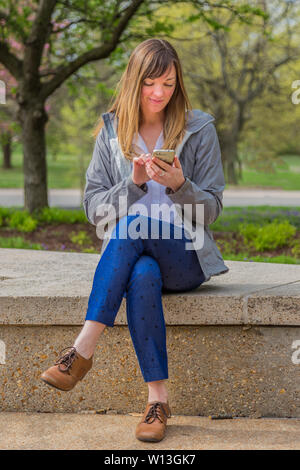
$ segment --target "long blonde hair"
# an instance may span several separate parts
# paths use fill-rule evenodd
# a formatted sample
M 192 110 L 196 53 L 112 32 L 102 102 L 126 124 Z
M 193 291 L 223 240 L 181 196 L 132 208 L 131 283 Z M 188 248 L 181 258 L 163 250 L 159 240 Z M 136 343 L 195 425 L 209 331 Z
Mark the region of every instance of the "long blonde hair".
M 135 48 L 130 57 L 126 69 L 117 85 L 115 95 L 117 95 L 113 103 L 109 108 L 107 112 L 113 113 L 116 120 L 118 141 L 125 158 L 131 160 L 136 154 L 132 148 L 132 143 L 134 135 L 138 132 L 142 116 L 141 117 L 140 99 L 143 82 L 147 77 L 153 79 L 161 76 L 174 64 L 176 71 L 176 86 L 173 94 L 165 109 L 164 134 L 164 149 L 175 149 L 182 139 L 184 135 L 186 126 L 186 110 L 192 110 L 183 82 L 182 68 L 177 53 L 172 45 L 166 40 L 153 38 L 144 41 Z M 101 116 L 92 134 L 96 138 L 100 130 L 103 126 L 103 120 Z

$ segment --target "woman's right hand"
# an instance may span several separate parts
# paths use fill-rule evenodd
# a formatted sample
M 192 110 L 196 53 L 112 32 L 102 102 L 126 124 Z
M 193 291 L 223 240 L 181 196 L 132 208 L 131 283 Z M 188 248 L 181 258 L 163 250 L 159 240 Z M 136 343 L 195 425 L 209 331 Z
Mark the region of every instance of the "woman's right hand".
M 148 175 L 146 171 L 145 165 L 146 161 L 151 160 L 151 154 L 149 153 L 147 154 L 142 154 L 137 157 L 133 158 L 133 162 L 132 179 L 134 183 L 138 185 L 142 185 L 143 184 L 151 179 Z

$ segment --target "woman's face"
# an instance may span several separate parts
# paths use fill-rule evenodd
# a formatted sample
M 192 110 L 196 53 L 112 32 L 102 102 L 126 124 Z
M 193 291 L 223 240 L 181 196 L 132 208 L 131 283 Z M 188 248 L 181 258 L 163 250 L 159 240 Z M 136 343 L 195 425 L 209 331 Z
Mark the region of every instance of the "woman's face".
M 171 67 L 165 74 L 160 77 L 152 79 L 146 78 L 143 83 L 141 93 L 141 105 L 143 112 L 147 114 L 152 113 L 157 113 L 162 111 L 166 106 L 170 100 L 174 92 L 176 84 L 176 69 L 173 63 Z

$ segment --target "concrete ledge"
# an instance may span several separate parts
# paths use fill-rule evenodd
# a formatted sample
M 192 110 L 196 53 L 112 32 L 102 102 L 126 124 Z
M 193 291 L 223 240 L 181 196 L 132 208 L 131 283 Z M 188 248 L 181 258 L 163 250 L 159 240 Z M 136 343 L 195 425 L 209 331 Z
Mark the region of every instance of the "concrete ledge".
M 163 295 L 163 302 L 167 331 L 170 403 L 173 413 L 189 415 L 210 415 L 300 417 L 299 379 L 300 353 L 300 266 L 228 261 L 229 273 L 214 278 L 193 292 Z M 28 250 L 0 249 L 0 341 L 5 347 L 5 354 L 0 352 L 0 383 L 1 411 L 77 412 L 81 410 L 113 409 L 120 413 L 139 412 L 144 408 L 147 397 L 147 388 L 143 381 L 134 351 L 126 321 L 126 299 L 123 300 L 114 328 L 107 328 L 100 339 L 93 368 L 86 377 L 73 391 L 66 393 L 50 388 L 40 382 L 39 377 L 43 370 L 53 364 L 60 350 L 72 344 L 84 321 L 87 304 L 99 255 Z
M 214 277 L 207 283 L 188 293 L 163 295 L 163 306 L 167 325 L 240 325 L 252 323 L 259 325 L 300 325 L 300 266 L 283 264 L 225 261 L 231 270 L 224 275 Z M 93 278 L 99 259 L 99 255 L 93 254 L 50 252 L 45 251 L 14 249 L 0 249 L 1 266 L 0 271 L 0 324 L 45 325 L 82 325 L 84 319 Z M 114 325 L 126 325 L 126 299 L 123 300 Z

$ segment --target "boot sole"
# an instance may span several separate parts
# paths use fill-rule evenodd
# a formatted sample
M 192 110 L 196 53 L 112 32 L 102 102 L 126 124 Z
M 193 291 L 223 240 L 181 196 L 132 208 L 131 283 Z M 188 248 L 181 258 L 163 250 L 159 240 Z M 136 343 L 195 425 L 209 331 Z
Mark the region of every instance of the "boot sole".
M 42 381 L 48 385 L 58 390 L 63 391 L 71 391 L 72 389 L 73 388 L 69 389 L 63 389 L 56 386 L 46 380 L 42 378 L 41 379 Z
M 136 437 L 139 441 L 146 442 L 158 442 L 162 441 L 164 437 L 160 439 L 150 438 L 141 438 L 136 436 Z

